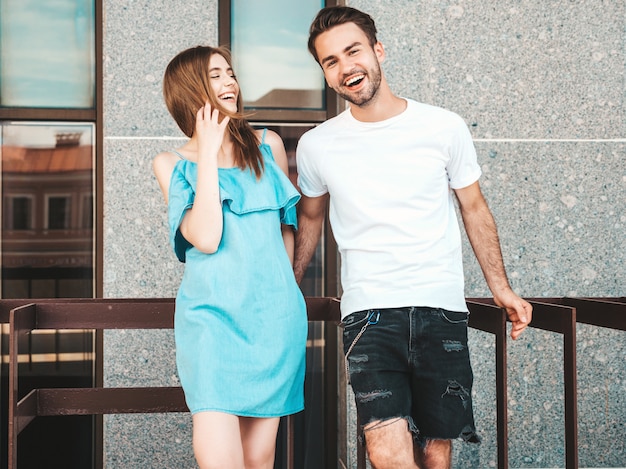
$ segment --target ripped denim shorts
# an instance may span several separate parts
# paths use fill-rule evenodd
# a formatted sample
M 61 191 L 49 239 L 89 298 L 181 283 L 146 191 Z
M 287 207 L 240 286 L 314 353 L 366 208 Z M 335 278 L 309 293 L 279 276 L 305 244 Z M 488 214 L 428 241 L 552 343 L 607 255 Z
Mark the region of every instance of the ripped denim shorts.
M 471 393 L 473 378 L 467 343 L 467 325 L 469 316 L 467 312 L 453 312 L 437 308 L 423 307 L 404 307 L 355 312 L 345 317 L 341 324 L 343 331 L 343 346 L 347 361 L 348 378 L 354 391 L 359 422 L 362 428 L 373 422 L 383 422 L 398 418 L 405 418 L 417 444 L 425 445 L 428 439 L 460 439 L 471 442 L 480 442 L 475 429 L 472 406 Z

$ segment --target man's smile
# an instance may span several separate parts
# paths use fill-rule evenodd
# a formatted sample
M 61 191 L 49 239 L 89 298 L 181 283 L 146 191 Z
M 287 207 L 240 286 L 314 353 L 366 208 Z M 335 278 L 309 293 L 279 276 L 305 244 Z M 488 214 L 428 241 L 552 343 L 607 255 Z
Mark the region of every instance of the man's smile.
M 348 88 L 352 88 L 357 86 L 363 81 L 365 77 L 365 73 L 359 73 L 351 76 L 343 82 L 343 85 Z

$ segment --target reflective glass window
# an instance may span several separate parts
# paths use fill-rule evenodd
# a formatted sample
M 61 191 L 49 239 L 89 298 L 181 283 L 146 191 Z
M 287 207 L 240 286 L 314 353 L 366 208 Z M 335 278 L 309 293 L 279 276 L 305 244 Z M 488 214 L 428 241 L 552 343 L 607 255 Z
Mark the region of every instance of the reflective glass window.
M 14 230 L 29 230 L 32 226 L 32 197 L 26 196 L 13 195 L 5 197 L 3 213 L 4 213 L 3 224 L 7 229 Z
M 50 196 L 48 199 L 48 210 L 47 223 L 48 229 L 69 229 L 69 223 L 70 205 L 71 201 L 70 196 Z
M 95 125 L 91 123 L 0 122 L 0 140 L 1 190 L 3 213 L 0 234 L 2 276 L 0 298 L 54 298 L 89 298 L 95 296 L 94 225 L 85 226 L 78 208 L 83 201 L 93 200 L 94 174 Z M 34 388 L 94 386 L 94 348 L 95 332 L 90 330 L 38 330 L 28 334 L 28 341 L 20 346 L 22 352 L 19 357 L 19 391 L 24 394 Z M 94 421 L 93 416 L 77 416 L 70 418 L 35 419 L 19 437 L 20 447 L 42 449 L 36 452 L 21 452 L 18 457 L 20 468 L 46 467 L 91 468 L 94 457 L 93 445 Z M 6 371 L 9 325 L 4 323 L 0 328 L 0 347 Z M 8 419 L 0 424 L 0 433 L 6 435 Z M 0 414 L 7 415 L 6 400 Z M 7 450 L 0 445 L 0 453 Z
M 4 213 L 1 234 L 3 286 L 1 295 L 5 298 L 26 297 L 92 297 L 94 288 L 93 250 L 94 246 L 93 205 L 94 177 L 94 125 L 90 123 L 2 123 L 0 127 L 1 136 L 2 194 Z
M 0 0 L 0 107 L 79 108 L 93 108 L 95 84 L 94 30 L 95 26 L 93 0 L 58 0 L 52 1 L 30 0 Z
M 324 109 L 324 81 L 322 71 L 307 50 L 308 31 L 311 21 L 325 2 L 318 0 L 274 0 L 269 2 L 257 0 L 233 0 L 231 4 L 231 45 L 235 68 L 241 87 L 245 105 L 249 108 L 314 109 Z

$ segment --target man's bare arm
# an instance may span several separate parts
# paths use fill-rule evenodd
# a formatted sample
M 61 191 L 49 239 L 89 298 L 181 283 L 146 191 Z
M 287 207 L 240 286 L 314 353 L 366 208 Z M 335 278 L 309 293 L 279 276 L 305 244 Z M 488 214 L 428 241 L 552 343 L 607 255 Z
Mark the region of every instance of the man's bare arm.
M 298 227 L 295 238 L 294 272 L 297 283 L 300 283 L 315 251 L 320 238 L 327 205 L 328 194 L 318 197 L 313 197 L 302 196 L 298 206 Z
M 518 337 L 530 322 L 532 318 L 532 306 L 513 292 L 509 284 L 503 261 L 497 229 L 493 216 L 483 196 L 478 182 L 464 188 L 455 190 L 459 203 L 464 225 L 470 242 L 497 305 L 505 309 L 513 325 L 511 336 L 514 340 Z

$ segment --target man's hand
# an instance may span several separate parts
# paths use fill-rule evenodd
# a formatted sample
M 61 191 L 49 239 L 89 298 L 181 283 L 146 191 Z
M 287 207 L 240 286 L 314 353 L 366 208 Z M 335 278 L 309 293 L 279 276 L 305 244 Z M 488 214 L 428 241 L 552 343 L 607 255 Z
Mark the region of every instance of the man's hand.
M 512 290 L 509 289 L 504 292 L 500 293 L 496 297 L 494 294 L 494 302 L 503 309 L 505 310 L 509 319 L 512 323 L 511 336 L 515 341 L 530 323 L 532 319 L 532 305 L 514 293 Z

